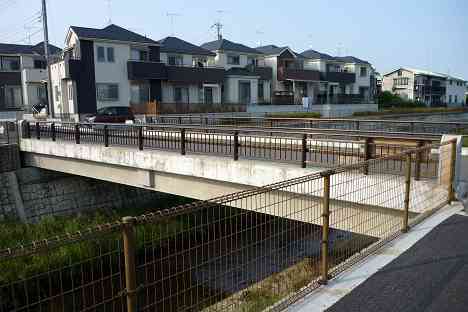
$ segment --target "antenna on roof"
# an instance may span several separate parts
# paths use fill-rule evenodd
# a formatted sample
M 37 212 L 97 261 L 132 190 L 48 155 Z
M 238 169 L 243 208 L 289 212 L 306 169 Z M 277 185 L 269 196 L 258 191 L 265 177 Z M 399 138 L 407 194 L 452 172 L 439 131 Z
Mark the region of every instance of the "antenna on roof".
M 111 0 L 106 0 L 107 4 L 107 10 L 108 16 L 107 25 L 111 25 L 112 23 L 112 5 Z
M 176 17 L 181 16 L 181 15 L 177 13 L 172 13 L 168 12 L 167 11 L 166 16 L 170 18 L 171 28 L 171 36 L 174 36 L 175 34 L 174 29 L 174 25 L 175 19 Z
M 340 41 L 340 43 L 338 43 L 337 52 L 337 56 L 340 57 L 342 56 L 343 45 Z
M 222 10 L 218 10 L 216 11 L 218 14 L 218 20 L 211 26 L 212 30 L 213 28 L 216 29 L 217 35 L 218 40 L 222 40 L 222 30 L 224 25 L 221 22 L 221 14 L 225 12 Z
M 264 35 L 264 32 L 260 30 L 257 30 L 256 33 L 259 37 L 258 46 L 262 46 L 263 45 L 262 43 L 261 36 Z

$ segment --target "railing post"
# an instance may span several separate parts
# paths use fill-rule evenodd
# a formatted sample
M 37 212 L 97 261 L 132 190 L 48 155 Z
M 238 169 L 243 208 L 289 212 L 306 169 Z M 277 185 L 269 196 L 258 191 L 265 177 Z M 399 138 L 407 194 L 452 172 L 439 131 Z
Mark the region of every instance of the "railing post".
M 51 126 L 51 137 L 53 142 L 57 141 L 56 140 L 56 132 L 55 123 L 52 123 Z
M 322 225 L 321 258 L 321 278 L 320 283 L 324 285 L 328 284 L 328 273 L 329 265 L 328 261 L 329 241 L 329 218 L 330 214 L 329 210 L 330 198 L 330 184 L 331 174 L 327 173 L 323 176 L 324 180 L 324 184 L 322 206 Z
M 239 159 L 239 133 L 240 132 L 236 131 L 234 133 L 234 140 L 233 144 L 234 152 L 233 150 L 234 156 L 233 154 L 235 162 L 236 161 Z
M 415 180 L 418 181 L 420 180 L 421 172 L 421 168 L 422 152 L 418 149 L 420 149 L 424 146 L 424 142 L 419 141 L 417 145 L 418 151 L 416 152 L 415 159 Z
M 302 149 L 301 166 L 302 168 L 306 168 L 307 164 L 307 134 L 304 134 L 302 140 Z
M 182 123 L 182 117 L 178 117 L 178 124 L 181 125 Z
M 74 130 L 75 134 L 75 142 L 76 144 L 80 144 L 80 128 L 79 124 L 75 124 Z
M 457 144 L 457 140 L 453 140 L 452 142 L 451 140 L 451 147 L 450 172 L 450 176 L 448 194 L 448 203 L 451 204 L 454 200 L 455 202 L 455 173 L 456 167 L 455 169 L 456 164 Z
M 30 123 L 29 121 L 25 121 L 25 126 L 26 128 L 25 133 L 26 137 L 24 137 L 30 139 L 31 137 L 31 130 Z
M 109 147 L 109 135 L 108 126 L 106 125 L 104 125 L 104 143 L 105 147 Z
M 39 140 L 40 140 L 40 123 L 38 122 L 36 122 L 36 130 L 35 128 L 36 132 L 36 139 Z
M 138 147 L 141 152 L 143 149 L 143 128 L 144 127 L 140 126 L 138 128 Z
M 136 246 L 135 223 L 135 219 L 131 217 L 124 217 L 122 220 L 123 225 L 122 230 L 123 245 L 124 249 L 125 271 L 125 278 L 126 286 L 125 290 L 127 302 L 127 312 L 137 312 L 137 292 L 136 269 L 136 261 L 135 257 L 136 253 Z
M 409 223 L 409 207 L 410 203 L 411 181 L 411 173 L 412 157 L 410 152 L 406 156 L 406 161 L 405 182 L 405 191 L 404 208 L 403 221 L 402 232 L 406 233 L 409 229 L 408 225 Z
M 181 155 L 186 155 L 186 131 L 184 128 L 180 130 L 180 137 L 181 151 Z

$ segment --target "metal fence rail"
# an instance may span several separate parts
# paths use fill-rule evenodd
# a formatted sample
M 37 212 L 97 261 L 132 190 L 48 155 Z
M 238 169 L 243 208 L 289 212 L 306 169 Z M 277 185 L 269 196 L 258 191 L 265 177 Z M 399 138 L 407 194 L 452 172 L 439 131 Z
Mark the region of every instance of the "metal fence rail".
M 24 121 L 23 138 L 27 138 L 57 141 L 69 141 L 78 144 L 98 144 L 106 146 L 126 146 L 140 150 L 151 149 L 160 149 L 180 152 L 181 156 L 190 153 L 197 153 L 231 157 L 235 160 L 244 159 L 254 159 L 298 163 L 304 168 L 308 165 L 331 167 L 352 164 L 371 159 L 393 155 L 395 157 L 387 161 L 389 170 L 402 173 L 403 161 L 399 154 L 408 148 L 432 144 L 441 137 L 427 136 L 412 137 L 389 135 L 369 135 L 342 133 L 323 133 L 257 129 L 220 128 L 212 127 L 184 127 L 153 125 L 126 125 L 57 123 L 43 122 L 29 123 Z M 417 164 L 418 175 L 432 176 L 436 174 L 435 165 L 430 158 L 422 154 Z
M 39 241 L 0 251 L 0 311 L 254 311 L 259 311 L 276 303 L 272 310 L 280 310 L 306 292 L 324 283 L 350 265 L 402 231 L 408 231 L 412 223 L 453 200 L 453 184 L 455 169 L 456 143 L 452 141 L 438 146 L 427 146 L 314 174 L 166 210 L 134 217 L 128 217 L 119 222 L 104 225 L 76 233 Z M 415 179 L 413 167 L 418 157 L 426 152 L 439 164 L 436 177 L 422 181 Z M 397 157 L 404 159 L 404 175 L 387 174 L 387 160 Z
M 173 125 L 192 125 L 215 126 L 244 127 L 277 128 L 327 129 L 365 131 L 390 132 L 412 133 L 453 134 L 461 134 L 468 131 L 468 122 L 443 122 L 411 121 L 380 120 L 360 119 L 331 119 L 309 118 L 279 118 L 257 117 L 250 116 L 246 117 L 225 117 L 205 115 L 147 115 L 142 118 L 143 122 L 150 124 Z

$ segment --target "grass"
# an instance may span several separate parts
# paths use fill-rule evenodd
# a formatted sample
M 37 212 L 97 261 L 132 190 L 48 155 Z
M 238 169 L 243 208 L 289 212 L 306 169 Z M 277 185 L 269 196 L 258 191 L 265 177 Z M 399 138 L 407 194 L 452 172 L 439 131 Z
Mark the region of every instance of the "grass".
M 356 117 L 376 116 L 380 116 L 392 114 L 415 113 L 450 113 L 467 112 L 468 110 L 462 107 L 453 108 L 437 107 L 410 107 L 406 108 L 394 108 L 384 109 L 377 112 L 369 112 L 371 111 L 363 112 L 356 112 L 352 115 Z
M 287 112 L 283 113 L 270 113 L 266 115 L 267 117 L 274 118 L 321 118 L 321 114 L 317 112 Z

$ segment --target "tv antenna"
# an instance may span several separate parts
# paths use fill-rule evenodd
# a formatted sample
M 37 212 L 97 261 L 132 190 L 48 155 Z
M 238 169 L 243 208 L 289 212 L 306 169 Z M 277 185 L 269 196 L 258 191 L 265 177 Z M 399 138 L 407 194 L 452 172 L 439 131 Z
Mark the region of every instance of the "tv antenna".
M 224 10 L 219 10 L 215 11 L 218 13 L 218 19 L 211 27 L 212 29 L 216 29 L 218 41 L 222 39 L 222 30 L 224 26 L 221 22 L 221 16 L 224 12 Z
M 107 11 L 108 17 L 107 24 L 110 25 L 112 24 L 112 4 L 111 0 L 106 0 L 107 5 L 107 9 L 108 13 Z
M 180 14 L 176 13 L 171 13 L 169 12 L 165 15 L 168 17 L 169 17 L 171 25 L 171 36 L 174 36 L 175 35 L 174 28 L 175 18 L 181 16 Z
M 262 46 L 262 42 L 261 38 L 265 33 L 263 31 L 259 30 L 257 30 L 256 33 L 259 38 L 258 45 L 258 46 Z
M 337 56 L 340 57 L 342 56 L 343 49 L 343 45 L 340 41 L 340 43 L 338 43 L 337 52 Z

